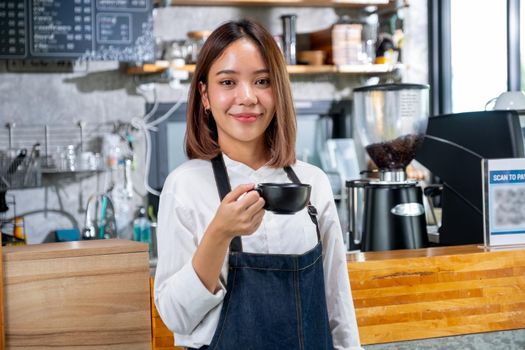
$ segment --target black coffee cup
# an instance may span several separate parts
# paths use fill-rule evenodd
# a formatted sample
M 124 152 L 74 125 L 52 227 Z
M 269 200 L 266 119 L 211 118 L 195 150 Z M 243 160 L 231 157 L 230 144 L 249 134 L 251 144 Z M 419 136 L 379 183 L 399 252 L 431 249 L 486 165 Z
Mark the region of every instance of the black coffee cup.
M 264 209 L 271 211 L 277 214 L 292 214 L 303 209 L 308 203 L 310 199 L 311 187 L 309 184 L 281 183 L 260 183 L 254 188 L 265 201 Z

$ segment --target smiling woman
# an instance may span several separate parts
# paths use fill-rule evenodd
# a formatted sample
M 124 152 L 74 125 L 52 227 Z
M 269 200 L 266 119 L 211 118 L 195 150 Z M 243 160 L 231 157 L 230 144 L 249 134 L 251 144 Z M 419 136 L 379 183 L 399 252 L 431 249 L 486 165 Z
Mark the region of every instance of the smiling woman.
M 251 40 L 242 38 L 232 43 L 213 64 L 208 74 L 208 80 L 207 84 L 200 82 L 200 88 L 202 104 L 207 112 L 212 114 L 217 126 L 219 145 L 222 150 L 233 157 L 240 160 L 254 168 L 258 168 L 264 164 L 271 158 L 265 140 L 265 131 L 274 118 L 275 110 L 275 103 L 269 76 L 269 71 L 257 47 Z M 258 154 L 255 158 L 250 156 Z M 244 147 L 248 152 L 244 151 Z
M 160 199 L 157 234 L 158 242 L 158 260 L 155 282 L 155 303 L 162 320 L 174 333 L 178 344 L 193 349 L 244 349 L 265 350 L 271 348 L 306 350 L 361 349 L 347 271 L 343 238 L 329 180 L 319 168 L 295 159 L 296 118 L 285 62 L 271 34 L 257 23 L 250 21 L 226 22 L 210 35 L 200 52 L 190 92 L 187 115 L 186 152 L 190 160 L 177 168 L 166 179 Z M 282 214 L 283 210 L 272 211 L 261 195 L 266 195 L 254 184 L 269 183 L 282 187 L 291 183 L 311 189 L 308 204 Z M 292 202 L 291 196 L 285 196 L 286 205 Z
M 262 27 L 248 22 L 244 28 L 237 26 L 231 22 L 216 30 L 213 38 L 201 50 L 190 90 L 194 93 L 189 96 L 187 126 L 189 131 L 186 140 L 186 148 L 189 158 L 211 159 L 219 153 L 220 149 L 214 135 L 218 131 L 215 118 L 221 116 L 220 108 L 224 108 L 224 103 L 233 103 L 224 99 L 233 97 L 245 99 L 233 110 L 235 114 L 259 112 L 271 113 L 267 131 L 264 135 L 265 144 L 272 153 L 269 165 L 281 167 L 292 164 L 295 160 L 295 151 L 296 127 L 292 95 L 290 89 L 283 86 L 289 86 L 289 80 L 285 62 L 280 50 L 272 36 Z M 263 156 L 268 159 L 268 153 Z M 266 106 L 269 102 L 273 106 Z M 206 108 L 210 108 L 208 114 Z M 217 99 L 214 94 L 218 93 Z

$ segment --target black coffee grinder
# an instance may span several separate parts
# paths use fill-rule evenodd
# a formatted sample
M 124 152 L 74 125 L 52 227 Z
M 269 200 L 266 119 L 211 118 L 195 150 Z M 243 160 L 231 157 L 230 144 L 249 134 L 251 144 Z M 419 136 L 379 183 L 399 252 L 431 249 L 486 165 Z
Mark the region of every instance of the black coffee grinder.
M 428 246 L 425 213 L 421 189 L 416 181 L 407 179 L 405 168 L 415 156 L 416 149 L 422 143 L 427 127 L 429 111 L 429 89 L 428 85 L 410 84 L 384 84 L 360 87 L 354 90 L 354 113 L 357 129 L 363 145 L 371 159 L 379 169 L 379 179 L 368 179 L 364 185 L 364 198 L 363 221 L 361 244 L 361 251 L 377 251 L 422 248 Z

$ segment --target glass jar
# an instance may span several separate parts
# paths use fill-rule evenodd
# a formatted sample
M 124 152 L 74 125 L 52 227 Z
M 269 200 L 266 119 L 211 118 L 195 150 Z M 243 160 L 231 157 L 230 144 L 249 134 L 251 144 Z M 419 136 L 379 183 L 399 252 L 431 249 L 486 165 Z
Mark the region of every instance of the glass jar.
M 362 24 L 351 23 L 349 15 L 343 15 L 334 25 L 332 31 L 332 40 L 333 62 L 337 66 L 357 64 L 363 63 L 364 59 L 363 60 L 362 31 Z
M 187 42 L 188 56 L 189 63 L 196 63 L 198 55 L 204 43 L 208 37 L 211 33 L 211 31 L 205 30 L 198 31 L 191 31 L 187 33 L 188 40 Z
M 186 63 L 190 63 L 191 59 L 189 56 L 191 52 L 191 46 L 184 40 L 175 40 L 171 42 L 167 46 L 164 59 L 168 60 L 173 64 L 177 66 L 183 65 Z

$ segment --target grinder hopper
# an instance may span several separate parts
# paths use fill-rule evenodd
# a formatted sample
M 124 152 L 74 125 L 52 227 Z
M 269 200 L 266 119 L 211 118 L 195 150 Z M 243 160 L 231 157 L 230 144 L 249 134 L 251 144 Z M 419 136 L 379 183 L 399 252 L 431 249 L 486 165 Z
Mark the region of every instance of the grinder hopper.
M 428 85 L 410 84 L 384 84 L 382 85 L 364 86 L 354 90 L 354 97 L 355 115 L 358 133 L 367 152 L 381 172 L 404 172 L 405 168 L 415 156 L 416 149 L 422 143 L 428 122 L 429 108 L 428 98 L 429 90 Z

